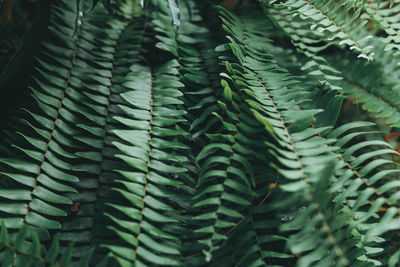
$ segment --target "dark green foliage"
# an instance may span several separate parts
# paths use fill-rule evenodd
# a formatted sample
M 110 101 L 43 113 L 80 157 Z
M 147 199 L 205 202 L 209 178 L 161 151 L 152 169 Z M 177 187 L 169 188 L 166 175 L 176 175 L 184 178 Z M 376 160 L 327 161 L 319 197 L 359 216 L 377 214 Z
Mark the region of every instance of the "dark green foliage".
M 306 0 L 272 1 L 240 1 L 232 11 L 222 6 L 217 1 L 171 0 L 128 1 L 122 0 L 38 1 L 33 31 L 26 39 L 26 48 L 16 52 L 15 60 L 6 60 L 0 78 L 2 93 L 2 102 L 8 106 L 1 125 L 0 162 L 0 263 L 4 266 L 313 266 L 399 266 L 400 192 L 397 140 L 400 122 L 398 10 L 398 1 L 328 1 Z M 10 49 L 14 39 L 10 37 L 1 46 Z M 7 94 L 11 87 L 15 90 L 12 96 Z
M 43 247 L 36 232 L 29 232 L 26 226 L 22 226 L 16 235 L 10 236 L 4 223 L 1 227 L 0 238 L 0 245 L 1 249 L 0 256 L 0 260 L 3 266 L 69 266 L 72 262 L 72 253 L 73 246 L 72 242 L 65 251 L 60 254 L 59 239 L 58 235 L 55 236 L 48 249 L 48 250 Z M 85 252 L 80 261 L 76 263 L 80 266 L 84 266 L 88 264 L 94 249 L 90 249 Z M 104 262 L 108 261 L 104 258 Z

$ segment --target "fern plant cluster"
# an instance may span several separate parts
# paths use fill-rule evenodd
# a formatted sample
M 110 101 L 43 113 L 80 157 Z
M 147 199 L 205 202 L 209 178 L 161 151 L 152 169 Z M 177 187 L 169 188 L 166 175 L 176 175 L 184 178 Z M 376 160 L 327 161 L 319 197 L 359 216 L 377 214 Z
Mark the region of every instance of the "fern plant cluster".
M 400 266 L 400 212 L 399 147 L 398 142 L 400 123 L 400 0 L 334 0 L 240 1 L 229 10 L 225 1 L 164 0 L 36 1 L 36 10 L 25 41 L 9 55 L 3 53 L 4 66 L 0 75 L 2 111 L 0 154 L 0 261 L 3 266 L 364 266 Z M 19 35 L 2 33 L 1 44 L 9 49 Z M 12 1 L 0 1 L 3 14 L 4 6 Z

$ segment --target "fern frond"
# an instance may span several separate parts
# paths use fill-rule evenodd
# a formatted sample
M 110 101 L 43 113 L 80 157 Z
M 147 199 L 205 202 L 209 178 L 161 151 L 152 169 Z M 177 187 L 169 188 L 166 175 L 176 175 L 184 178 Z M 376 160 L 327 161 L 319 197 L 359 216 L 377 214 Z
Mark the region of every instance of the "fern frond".
M 249 201 L 252 194 L 251 188 L 252 184 L 252 167 L 249 161 L 251 157 L 250 153 L 246 152 L 244 148 L 252 143 L 256 144 L 256 140 L 250 141 L 246 135 L 250 132 L 257 132 L 255 125 L 245 122 L 245 119 L 250 115 L 241 110 L 243 103 L 235 104 L 235 98 L 239 101 L 240 96 L 225 83 L 225 96 L 232 104 L 228 102 L 224 108 L 229 117 L 224 118 L 216 114 L 225 128 L 225 131 L 210 135 L 213 141 L 208 145 L 204 147 L 197 157 L 197 161 L 202 161 L 199 176 L 198 186 L 200 187 L 200 192 L 195 196 L 196 204 L 193 206 L 202 208 L 202 214 L 193 218 L 201 223 L 202 227 L 195 232 L 205 237 L 199 242 L 209 248 L 210 252 L 205 252 L 208 260 L 211 259 L 211 252 L 218 248 L 215 243 L 224 238 L 223 233 L 228 228 L 233 226 L 235 222 L 241 219 L 243 215 L 239 211 L 251 203 Z M 206 156 L 208 160 L 204 160 Z
M 206 142 L 204 140 L 204 134 L 214 128 L 218 121 L 216 117 L 212 116 L 212 112 L 216 111 L 218 108 L 217 100 L 221 97 L 218 93 L 218 88 L 220 85 L 218 73 L 219 69 L 217 55 L 214 50 L 217 45 L 216 34 L 210 31 L 206 26 L 193 2 L 187 1 L 188 8 L 184 8 L 186 4 L 180 1 L 182 23 L 178 33 L 178 39 L 181 68 L 181 80 L 185 85 L 185 102 L 188 107 L 188 120 L 193 122 L 190 126 L 191 137 L 196 141 L 194 145 L 201 141 Z
M 179 121 L 185 112 L 175 107 L 183 102 L 177 99 L 183 94 L 178 89 L 181 85 L 178 80 L 177 62 L 171 61 L 150 71 L 149 67 L 134 66 L 130 68 L 136 74 L 127 76 L 127 81 L 124 85 L 132 90 L 121 95 L 125 102 L 121 107 L 126 113 L 126 119 L 124 123 L 128 128 L 127 130 L 117 129 L 113 131 L 115 135 L 123 139 L 128 140 L 129 144 L 113 143 L 121 151 L 116 155 L 129 165 L 132 169 L 119 171 L 124 178 L 116 181 L 125 187 L 114 189 L 119 192 L 129 201 L 129 205 L 121 203 L 117 205 L 110 205 L 117 210 L 129 217 L 122 217 L 116 214 L 105 214 L 115 222 L 116 226 L 111 228 L 118 235 L 130 245 L 130 249 L 109 245 L 107 246 L 122 265 L 130 261 L 141 263 L 148 262 L 153 264 L 176 265 L 176 258 L 179 254 L 179 240 L 173 233 L 179 229 L 177 225 L 180 221 L 179 216 L 171 205 L 185 205 L 170 191 L 181 182 L 172 176 L 179 176 L 186 172 L 186 168 L 180 167 L 180 164 L 188 160 L 178 151 L 188 149 L 185 145 L 176 140 L 177 136 L 186 133 L 173 123 Z M 135 120 L 141 123 L 142 127 L 135 127 Z M 163 83 L 166 79 L 169 83 Z
M 334 43 L 340 46 L 344 44 L 359 54 L 358 57 L 366 58 L 368 60 L 372 60 L 373 56 L 373 47 L 368 45 L 368 40 L 373 36 L 369 35 L 366 35 L 363 27 L 367 21 L 359 19 L 360 13 L 360 9 L 354 9 L 354 5 L 350 2 L 340 3 L 340 4 L 332 0 L 323 2 L 319 1 L 294 0 L 283 3 L 282 5 L 286 7 L 293 13 L 300 16 L 300 18 L 313 21 L 310 30 L 316 30 L 324 34 L 326 43 Z
M 78 257 L 83 256 L 85 250 L 96 244 L 93 239 L 104 236 L 105 225 L 95 221 L 97 196 L 105 194 L 100 189 L 110 189 L 103 184 L 110 183 L 108 171 L 113 171 L 113 162 L 107 165 L 104 158 L 112 156 L 108 148 L 110 140 L 107 134 L 110 130 L 107 122 L 112 120 L 110 109 L 115 108 L 110 102 L 113 87 L 126 68 L 114 70 L 115 64 L 127 65 L 123 59 L 116 64 L 116 50 L 122 32 L 128 36 L 129 31 L 135 31 L 137 26 L 124 31 L 128 22 L 108 17 L 103 9 L 97 9 L 88 16 L 81 17 L 81 24 L 74 35 L 73 17 L 76 7 L 68 1 L 61 6 L 53 6 L 49 38 L 43 42 L 41 54 L 37 59 L 37 73 L 33 75 L 32 98 L 38 105 L 25 109 L 29 116 L 23 116 L 21 121 L 27 130 L 21 136 L 22 141 L 16 146 L 20 159 L 16 160 L 6 158 L 1 161 L 11 167 L 1 173 L 5 177 L 3 190 L 12 190 L 20 184 L 19 195 L 3 200 L 4 212 L 10 213 L 8 206 L 18 206 L 18 213 L 13 216 L 2 215 L 7 226 L 12 223 L 9 227 L 18 228 L 25 223 L 35 227 L 40 234 L 41 239 L 49 239 L 47 229 L 60 229 L 59 239 L 63 241 L 74 241 L 78 242 L 73 254 Z M 135 54 L 127 49 L 121 53 Z M 101 209 L 101 204 L 97 203 L 97 209 Z M 74 41 L 73 45 L 69 42 L 71 37 Z M 51 37 L 57 42 L 49 42 Z M 27 211 L 22 215 L 22 207 Z M 27 168 L 18 168 L 24 164 Z M 143 39 L 138 37 L 138 44 Z M 64 16 L 70 20 L 63 21 Z M 117 56 L 124 58 L 126 54 Z M 135 43 L 130 47 L 135 49 Z
M 266 53 L 260 46 L 254 47 L 251 39 L 253 31 L 247 30 L 245 39 L 230 44 L 234 53 L 241 65 L 232 65 L 233 78 L 253 100 L 248 100 L 249 105 L 253 108 L 256 118 L 265 125 L 266 131 L 272 136 L 274 141 L 267 142 L 271 152 L 278 161 L 280 173 L 288 180 L 282 181 L 281 188 L 288 193 L 287 203 L 294 204 L 300 197 L 292 192 L 300 189 L 305 206 L 304 215 L 300 215 L 293 220 L 293 224 L 304 224 L 308 215 L 319 214 L 313 222 L 307 222 L 310 226 L 289 237 L 288 245 L 295 254 L 304 253 L 308 255 L 300 258 L 298 264 L 310 265 L 314 262 L 320 260 L 329 265 L 335 262 L 341 265 L 346 265 L 356 261 L 356 257 L 347 258 L 347 251 L 351 249 L 349 242 L 353 244 L 359 242 L 351 234 L 351 229 L 346 226 L 349 219 L 345 218 L 332 221 L 332 218 L 339 218 L 334 211 L 328 208 L 330 198 L 323 192 L 327 189 L 321 189 L 321 182 L 327 188 L 331 174 L 324 175 L 324 169 L 330 169 L 332 174 L 334 168 L 317 167 L 331 164 L 334 158 L 330 153 L 327 141 L 316 136 L 322 129 L 309 128 L 312 121 L 312 115 L 319 112 L 319 110 L 301 110 L 295 106 L 301 105 L 302 98 L 308 94 L 298 86 L 298 82 L 290 77 L 285 70 L 278 68 L 271 57 L 266 58 Z M 314 243 L 321 236 L 327 236 L 328 242 L 324 243 L 319 246 L 311 247 L 300 242 L 308 234 Z M 240 19 L 230 13 L 224 17 L 230 24 L 239 25 Z M 245 70 L 246 74 L 241 74 L 241 67 Z M 242 82 L 242 77 L 246 77 L 246 82 Z M 285 205 L 276 203 L 277 207 Z M 286 125 L 293 123 L 290 127 Z M 320 229 L 317 225 L 322 225 Z
M 341 73 L 329 64 L 324 57 L 318 55 L 318 52 L 322 51 L 327 48 L 330 44 L 320 44 L 324 39 L 324 34 L 317 31 L 312 32 L 311 36 L 308 36 L 307 29 L 313 24 L 309 21 L 300 19 L 299 16 L 293 16 L 290 11 L 275 5 L 268 8 L 264 5 L 263 6 L 266 13 L 288 36 L 296 47 L 298 52 L 303 53 L 308 59 L 305 64 L 301 68 L 301 70 L 305 71 L 312 77 L 316 77 L 320 83 L 328 86 L 333 90 L 340 90 L 341 88 L 337 81 L 342 80 Z
M 397 208 L 397 202 L 391 202 L 389 199 L 395 200 L 396 184 L 395 180 L 398 169 L 394 164 L 392 156 L 397 153 L 385 142 L 381 141 L 369 141 L 361 142 L 358 140 L 371 133 L 362 129 L 364 127 L 373 125 L 369 123 L 363 123 L 355 122 L 339 128 L 328 135 L 328 140 L 333 138 L 339 140 L 328 145 L 339 160 L 332 186 L 328 189 L 337 196 L 334 199 L 336 212 L 354 214 L 361 214 L 369 212 L 370 215 L 376 213 L 373 211 L 385 210 L 389 207 Z M 355 80 L 363 80 L 376 81 L 376 84 L 380 83 L 384 74 L 377 63 L 370 63 L 359 61 L 354 67 L 355 71 L 365 73 L 367 68 L 371 70 L 369 76 L 365 76 L 359 75 Z M 393 250 L 392 245 L 381 243 L 376 244 L 363 241 L 364 246 L 371 246 L 367 249 L 374 251 Z M 364 217 L 368 222 L 358 229 L 361 235 L 365 235 L 367 228 L 378 222 L 381 217 L 376 216 L 376 220 L 371 217 Z M 346 71 L 346 68 L 354 68 L 351 64 L 347 65 L 343 64 L 338 68 L 343 69 L 345 74 L 352 75 L 352 72 Z M 379 186 L 393 188 L 393 191 L 379 190 Z M 373 262 L 378 262 L 370 258 L 365 258 L 366 261 Z M 348 143 L 353 144 L 353 148 L 347 148 Z M 344 135 L 337 134 L 342 129 L 347 129 L 340 133 Z M 355 207 L 350 212 L 349 207 Z M 358 224 L 357 219 L 352 222 Z M 345 132 L 351 130 L 351 132 L 344 134 Z M 319 138 L 325 138 L 322 134 Z M 313 106 L 317 105 L 314 101 Z M 388 91 L 379 91 L 383 93 Z M 371 82 L 367 84 L 375 84 Z
M 400 10 L 399 1 L 381 1 L 378 6 L 377 2 L 370 1 L 366 1 L 366 3 L 361 7 L 364 12 L 361 17 L 371 20 L 379 30 L 384 30 L 387 36 L 382 38 L 381 42 L 385 43 L 384 51 L 393 52 L 394 55 L 398 55 L 400 48 L 400 33 L 398 25 L 400 21 L 398 14 Z
M 229 243 L 232 247 L 236 261 L 239 266 L 293 266 L 297 259 L 286 247 L 286 243 L 288 240 L 288 236 L 280 232 L 279 228 L 282 223 L 282 218 L 278 218 L 271 208 L 271 203 L 273 199 L 282 197 L 282 192 L 279 187 L 280 181 L 279 173 L 275 170 L 271 168 L 264 167 L 256 171 L 258 173 L 257 182 L 257 194 L 259 197 L 253 201 L 253 206 L 249 208 L 245 218 L 238 222 L 236 226 L 229 235 Z M 244 247 L 249 248 L 244 251 Z
M 362 108 L 367 111 L 373 113 L 376 118 L 383 118 L 386 124 L 390 125 L 392 127 L 399 127 L 400 119 L 398 95 L 400 95 L 398 85 L 397 87 L 398 79 L 394 78 L 387 78 L 386 73 L 382 71 L 382 64 L 377 62 L 369 63 L 361 62 L 357 61 L 352 64 L 348 63 L 348 59 L 344 58 L 337 58 L 330 61 L 337 68 L 343 69 L 343 80 L 341 83 L 345 97 L 352 99 L 354 103 L 360 103 Z M 348 56 L 352 59 L 351 55 Z
M 397 192 L 398 184 L 397 180 L 399 169 L 395 166 L 391 155 L 396 153 L 386 142 L 378 140 L 370 140 L 358 142 L 350 146 L 346 144 L 352 143 L 353 139 L 364 136 L 369 133 L 356 129 L 371 126 L 371 123 L 353 122 L 337 128 L 328 135 L 329 138 L 339 138 L 335 145 L 344 154 L 339 156 L 341 166 L 337 171 L 337 178 L 331 186 L 329 190 L 337 195 L 334 200 L 335 208 L 349 214 L 355 214 L 354 223 L 358 226 L 358 230 L 362 235 L 362 241 L 368 250 L 379 252 L 385 250 L 393 250 L 392 244 L 386 244 L 376 236 L 372 237 L 370 233 L 374 231 L 376 225 L 384 222 L 383 217 L 388 209 L 395 210 L 399 210 Z M 347 133 L 350 129 L 353 132 Z M 383 264 L 387 259 L 383 259 Z
M 16 146 L 17 150 L 21 151 L 19 158 L 7 158 L 1 159 L 2 166 L 9 166 L 2 171 L 4 179 L 2 191 L 16 191 L 14 196 L 2 194 L 2 205 L 13 205 L 18 209 L 9 210 L 10 215 L 3 219 L 7 227 L 18 228 L 26 223 L 37 228 L 41 227 L 41 238 L 46 238 L 47 229 L 59 229 L 61 225 L 54 216 L 64 216 L 68 215 L 62 208 L 73 203 L 64 194 L 75 190 L 70 186 L 79 180 L 71 171 L 71 166 L 68 160 L 70 153 L 67 148 L 75 145 L 65 138 L 65 134 L 73 131 L 68 124 L 73 124 L 74 117 L 65 107 L 71 108 L 72 103 L 67 92 L 71 84 L 71 79 L 76 73 L 75 65 L 77 58 L 77 53 L 80 48 L 78 34 L 71 45 L 65 37 L 61 37 L 59 30 L 68 36 L 72 36 L 73 30 L 68 22 L 72 22 L 72 18 L 67 22 L 67 26 L 58 22 L 66 15 L 75 13 L 73 5 L 66 3 L 66 7 L 62 9 L 55 8 L 52 15 L 53 19 L 49 29 L 51 36 L 57 40 L 57 45 L 48 45 L 45 40 L 43 44 L 46 52 L 38 59 L 37 78 L 37 84 L 32 91 L 34 100 L 36 100 L 37 106 L 32 108 L 25 109 L 27 115 L 25 120 L 27 125 L 26 132 L 20 134 L 26 142 Z M 51 54 L 62 64 L 56 65 L 51 59 L 47 58 L 45 54 Z M 66 125 L 61 131 L 60 125 Z
M 103 252 L 104 248 L 99 247 L 99 244 L 112 244 L 117 242 L 108 226 L 112 222 L 103 214 L 112 210 L 109 206 L 120 202 L 119 194 L 111 191 L 119 177 L 115 172 L 115 168 L 120 168 L 122 162 L 114 155 L 118 152 L 112 143 L 118 138 L 112 133 L 114 129 L 125 128 L 124 111 L 118 107 L 122 100 L 119 95 L 128 90 L 122 85 L 126 81 L 125 76 L 130 73 L 129 66 L 126 61 L 126 57 L 136 57 L 137 62 L 143 60 L 141 56 L 143 42 L 146 41 L 146 21 L 142 18 L 135 18 L 135 22 L 116 19 L 107 22 L 111 27 L 101 29 L 97 36 L 97 42 L 101 42 L 101 35 L 107 36 L 107 42 L 101 44 L 105 51 L 96 56 L 99 63 L 106 63 L 97 66 L 87 73 L 87 79 L 96 85 L 98 78 L 105 82 L 101 87 L 102 91 L 92 90 L 83 90 L 80 96 L 80 102 L 87 110 L 86 116 L 96 119 L 82 121 L 76 124 L 81 133 L 73 138 L 86 145 L 75 149 L 74 153 L 81 161 L 72 168 L 82 177 L 80 182 L 76 185 L 78 192 L 67 196 L 76 204 L 70 210 L 68 218 L 62 224 L 61 239 L 75 241 L 77 244 L 74 256 L 80 256 L 84 250 L 94 246 L 96 247 L 95 255 Z M 91 14 L 93 20 L 96 14 Z M 101 16 L 97 18 L 105 20 Z

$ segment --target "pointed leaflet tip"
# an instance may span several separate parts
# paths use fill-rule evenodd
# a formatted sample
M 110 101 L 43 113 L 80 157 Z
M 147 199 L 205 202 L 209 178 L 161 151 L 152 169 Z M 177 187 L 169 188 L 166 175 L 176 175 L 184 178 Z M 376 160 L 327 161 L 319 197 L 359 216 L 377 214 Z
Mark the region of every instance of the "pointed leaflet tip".
M 168 6 L 171 14 L 172 20 L 172 24 L 174 28 L 175 32 L 178 32 L 178 30 L 180 26 L 180 12 L 178 4 L 176 1 L 177 0 L 168 0 Z
M 275 132 L 273 127 L 266 117 L 262 115 L 254 109 L 252 108 L 251 110 L 253 113 L 256 119 L 264 125 L 265 130 L 273 136 L 275 135 Z
M 5 225 L 4 221 L 1 222 L 0 240 L 4 245 L 8 246 L 9 244 L 9 237 L 7 229 Z

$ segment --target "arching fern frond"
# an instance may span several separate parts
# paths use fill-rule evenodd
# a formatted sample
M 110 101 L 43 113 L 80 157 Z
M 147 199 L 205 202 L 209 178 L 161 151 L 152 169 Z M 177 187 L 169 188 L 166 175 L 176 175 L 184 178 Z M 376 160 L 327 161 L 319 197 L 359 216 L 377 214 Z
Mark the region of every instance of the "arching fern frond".
M 341 3 L 331 0 L 322 2 L 320 1 L 295 0 L 282 3 L 281 5 L 287 8 L 292 13 L 299 16 L 303 19 L 309 20 L 311 25 L 310 31 L 315 30 L 324 34 L 324 39 L 328 45 L 329 44 L 345 45 L 359 54 L 358 57 L 366 58 L 368 60 L 372 60 L 373 56 L 373 47 L 369 46 L 367 41 L 373 36 L 365 34 L 363 27 L 367 21 L 360 20 L 360 9 L 355 9 L 353 4 L 350 2 Z
M 311 32 L 309 37 L 306 30 L 312 25 L 310 21 L 299 18 L 299 16 L 293 16 L 290 11 L 276 5 L 273 5 L 270 9 L 263 5 L 264 10 L 269 16 L 288 36 L 296 47 L 298 52 L 303 53 L 308 59 L 305 64 L 301 68 L 302 70 L 307 72 L 308 74 L 317 78 L 321 84 L 325 84 L 334 90 L 340 90 L 341 88 L 337 82 L 342 79 L 339 71 L 334 68 L 328 63 L 324 57 L 318 55 L 318 52 L 320 52 L 327 48 L 329 44 L 320 43 L 324 40 L 324 34 L 319 32 Z
M 343 79 L 340 84 L 342 85 L 343 91 L 346 97 L 352 99 L 354 103 L 360 103 L 363 109 L 374 114 L 378 118 L 384 118 L 386 123 L 394 127 L 399 127 L 400 119 L 398 95 L 400 91 L 397 85 L 399 79 L 393 78 L 389 79 L 385 78 L 385 74 L 382 70 L 382 63 L 375 62 L 371 63 L 368 63 L 357 61 L 349 65 L 349 60 L 352 56 L 348 54 L 349 58 L 334 58 L 330 61 L 336 68 L 343 69 Z
M 327 209 L 330 197 L 323 193 L 328 187 L 329 181 L 324 181 L 321 175 L 323 167 L 317 167 L 316 163 L 323 166 L 333 161 L 335 156 L 330 154 L 329 142 L 315 135 L 323 130 L 308 128 L 312 120 L 312 113 L 318 113 L 318 110 L 300 110 L 286 104 L 297 100 L 301 106 L 301 96 L 307 96 L 306 92 L 301 92 L 296 82 L 283 70 L 277 67 L 271 57 L 266 59 L 261 46 L 255 47 L 251 46 L 256 42 L 250 42 L 252 30 L 246 30 L 247 35 L 243 42 L 239 40 L 230 44 L 241 65 L 232 65 L 233 78 L 239 86 L 244 86 L 245 90 L 254 100 L 247 101 L 254 110 L 256 118 L 265 125 L 267 131 L 275 141 L 267 143 L 278 162 L 280 172 L 288 181 L 283 180 L 282 189 L 287 192 L 287 202 L 291 205 L 298 201 L 299 197 L 292 192 L 301 188 L 302 192 L 307 195 L 300 198 L 307 200 L 304 204 L 305 214 L 317 212 L 319 219 L 310 223 L 310 229 L 303 229 L 297 234 L 292 234 L 289 238 L 288 245 L 294 254 L 307 253 L 307 256 L 303 256 L 298 263 L 307 266 L 318 260 L 326 261 L 328 265 L 335 262 L 344 266 L 356 261 L 356 257 L 346 259 L 347 251 L 352 248 L 347 243 L 357 244 L 359 241 L 351 235 L 351 228 L 347 228 L 348 218 L 334 220 L 330 218 L 339 218 L 335 211 Z M 318 240 L 317 236 L 327 236 L 328 242 L 320 246 L 311 247 L 307 245 L 301 245 L 305 235 L 311 235 L 315 237 L 314 241 Z M 233 25 L 237 25 L 240 20 L 232 14 L 224 16 L 226 20 Z M 246 72 L 246 82 L 239 78 L 240 68 L 244 68 Z M 293 218 L 293 223 L 298 224 L 300 220 L 306 220 L 308 215 Z M 326 167 L 331 170 L 328 177 L 332 176 L 333 167 Z M 315 230 L 319 224 L 323 225 L 319 231 Z M 290 123 L 298 127 L 285 126 Z M 320 186 L 321 183 L 325 184 L 323 190 Z M 264 59 L 260 60 L 261 53 Z M 319 190 L 314 190 L 314 186 Z M 282 207 L 277 203 L 277 207 Z M 277 145 L 272 144 L 276 141 Z
M 399 55 L 400 45 L 400 33 L 398 25 L 400 21 L 398 17 L 398 13 L 400 10 L 400 6 L 398 5 L 399 1 L 382 1 L 380 2 L 366 1 L 366 3 L 361 7 L 364 12 L 362 15 L 363 18 L 368 19 L 375 23 L 374 27 L 377 27 L 377 30 L 382 30 L 388 35 L 381 40 L 386 44 L 384 51 L 392 51 L 395 55 Z

